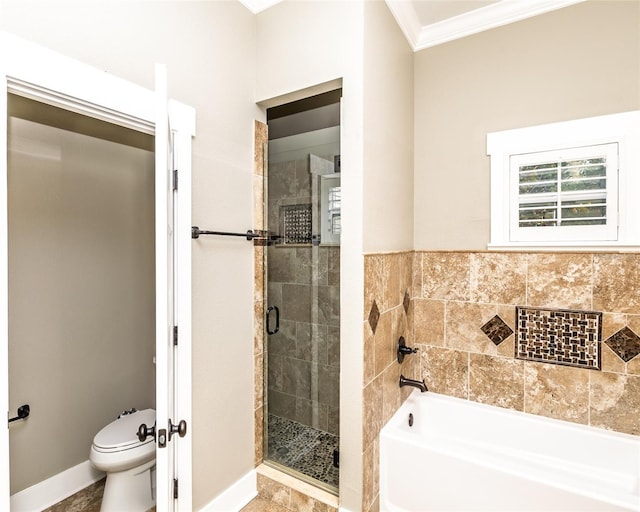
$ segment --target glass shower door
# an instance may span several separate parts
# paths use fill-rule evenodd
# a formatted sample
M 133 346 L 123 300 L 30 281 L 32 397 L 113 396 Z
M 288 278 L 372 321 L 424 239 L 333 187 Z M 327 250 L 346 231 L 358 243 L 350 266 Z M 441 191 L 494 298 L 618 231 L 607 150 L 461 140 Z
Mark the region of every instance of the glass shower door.
M 340 186 L 339 145 L 320 157 L 310 153 L 315 147 L 305 147 L 304 143 L 294 151 L 278 152 L 279 145 L 270 145 L 266 186 L 268 229 L 275 242 L 266 248 L 267 317 L 265 386 L 267 407 L 265 417 L 265 461 L 321 487 L 337 492 L 339 468 L 339 426 L 340 282 Z

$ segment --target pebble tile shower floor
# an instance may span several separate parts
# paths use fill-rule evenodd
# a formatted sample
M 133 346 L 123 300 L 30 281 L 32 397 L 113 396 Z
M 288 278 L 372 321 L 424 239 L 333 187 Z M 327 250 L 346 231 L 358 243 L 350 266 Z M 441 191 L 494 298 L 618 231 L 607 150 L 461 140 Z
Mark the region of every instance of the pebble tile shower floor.
M 337 488 L 339 477 L 339 469 L 333 466 L 333 452 L 339 448 L 339 436 L 301 424 L 294 421 L 269 414 L 268 421 L 268 459 L 293 469 L 324 483 Z

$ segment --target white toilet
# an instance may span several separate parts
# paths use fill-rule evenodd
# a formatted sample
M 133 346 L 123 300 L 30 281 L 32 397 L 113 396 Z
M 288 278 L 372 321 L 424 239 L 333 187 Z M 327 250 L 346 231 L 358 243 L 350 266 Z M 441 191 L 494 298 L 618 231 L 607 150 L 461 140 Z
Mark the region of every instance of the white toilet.
M 155 439 L 151 435 L 141 442 L 137 434 L 140 425 L 144 424 L 150 429 L 155 423 L 155 410 L 147 409 L 123 415 L 100 430 L 94 438 L 90 453 L 90 462 L 98 469 L 107 473 L 107 477 L 100 512 L 146 511 L 155 505 Z

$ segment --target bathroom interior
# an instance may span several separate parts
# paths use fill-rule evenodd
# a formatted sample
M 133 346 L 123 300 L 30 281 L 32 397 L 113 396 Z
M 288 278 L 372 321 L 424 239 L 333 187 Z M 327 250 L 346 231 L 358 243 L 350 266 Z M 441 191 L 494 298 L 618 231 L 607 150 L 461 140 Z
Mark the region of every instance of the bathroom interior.
M 155 408 L 155 297 L 154 170 L 153 137 L 16 95 L 9 95 L 8 150 L 9 284 L 9 399 L 12 410 L 28 404 L 31 417 L 10 423 L 10 471 L 11 495 L 86 461 L 95 435 L 124 411 Z
M 260 498 L 293 511 L 316 499 L 330 509 L 376 511 L 380 508 L 379 434 L 411 391 L 397 386 L 400 375 L 426 381 L 430 391 L 637 436 L 640 432 L 636 411 L 640 405 L 640 360 L 609 340 L 625 328 L 640 334 L 639 256 L 637 250 L 487 250 L 490 239 L 490 164 L 485 141 L 489 132 L 640 109 L 639 5 L 637 1 L 579 2 L 520 21 L 421 49 L 412 48 L 385 2 L 283 2 L 255 14 L 237 2 L 153 3 L 158 23 L 186 37 L 174 40 L 179 52 L 144 23 L 149 8 L 133 3 L 128 11 L 97 1 L 93 10 L 74 2 L 49 5 L 6 1 L 0 28 L 149 87 L 150 50 L 134 35 L 145 29 L 156 48 L 154 57 L 169 63 L 171 93 L 197 108 L 198 134 L 194 140 L 193 225 L 230 230 L 265 229 L 281 234 L 284 216 L 303 218 L 312 193 L 301 197 L 292 182 L 269 180 L 285 169 L 308 176 L 312 152 L 334 175 L 341 166 L 340 245 L 274 243 L 260 248 L 239 240 L 201 239 L 193 244 L 193 505 L 196 510 L 215 510 L 215 502 L 248 474 L 256 475 Z M 514 332 L 517 306 L 603 313 L 599 371 L 516 359 L 514 335 L 495 343 L 481 328 L 497 316 Z M 59 359 L 62 373 L 36 368 L 48 388 L 82 373 L 93 358 L 102 359 L 121 341 L 120 351 L 137 350 L 135 368 L 117 370 L 137 381 L 126 384 L 127 407 L 154 407 L 153 347 L 124 340 L 111 312 L 99 329 L 77 333 L 78 348 L 67 335 L 55 349 L 51 329 L 60 318 L 45 317 L 44 328 L 24 343 L 40 342 L 25 364 Z M 340 89 L 339 143 L 335 149 L 303 149 L 304 154 L 288 158 L 276 132 L 277 107 Z M 11 408 L 30 403 L 33 417 L 10 427 L 19 436 L 50 405 L 58 418 L 101 401 L 91 425 L 83 426 L 86 441 L 79 442 L 63 422 L 55 435 L 74 437 L 53 446 L 68 456 L 74 449 L 84 461 L 93 435 L 123 408 L 95 387 L 65 403 L 41 403 L 27 394 L 12 398 Z M 340 439 L 337 466 L 328 466 L 329 483 L 293 463 L 286 436 L 271 438 L 283 419 Z M 340 304 L 323 323 L 289 315 L 293 306 L 320 316 L 319 296 L 339 291 Z M 54 229 L 45 218 L 38 236 L 22 229 L 14 231 L 22 243 L 41 244 Z M 35 306 L 47 306 L 44 299 L 30 291 L 28 303 L 15 297 L 30 330 Z M 400 335 L 419 350 L 399 366 L 393 353 Z M 63 334 L 84 317 L 72 302 L 65 303 Z M 285 288 L 308 288 L 309 294 L 288 307 L 279 293 Z M 145 263 L 144 285 L 146 296 L 135 299 L 140 305 L 154 295 L 152 265 Z M 126 242 L 136 245 L 154 234 L 136 224 Z M 137 340 L 153 336 L 153 317 L 133 335 Z M 60 470 L 20 477 L 24 488 Z M 297 346 L 315 338 L 320 344 L 306 357 Z M 93 259 L 104 256 L 95 238 L 85 248 Z M 54 183 L 31 202 L 42 203 L 60 183 Z M 108 293 L 134 300 L 110 282 Z M 67 279 L 50 284 L 56 294 L 67 288 Z M 103 19 L 90 29 L 73 20 Z M 279 307 L 279 331 L 270 336 L 276 321 L 273 306 Z M 38 256 L 36 270 L 53 261 Z M 316 285 L 306 280 L 312 274 L 326 280 Z M 149 158 L 147 145 L 132 152 Z M 583 69 L 599 69 L 585 82 Z M 59 22 L 55 31 L 45 26 L 49 18 Z M 52 149 L 41 143 L 44 163 Z M 255 132 L 264 129 L 264 140 L 257 145 Z M 233 61 L 237 72 L 220 75 Z M 261 286 L 252 269 L 267 277 Z M 327 492 L 319 495 L 297 481 Z M 109 219 L 102 236 L 119 220 Z M 82 355 L 71 363 L 66 351 Z M 564 77 L 550 85 L 547 76 Z M 261 149 L 268 141 L 267 162 Z M 207 59 L 184 59 L 206 53 Z M 302 70 L 301 54 L 310 66 Z M 120 383 L 105 379 L 106 388 Z M 39 6 L 27 17 L 28 6 Z

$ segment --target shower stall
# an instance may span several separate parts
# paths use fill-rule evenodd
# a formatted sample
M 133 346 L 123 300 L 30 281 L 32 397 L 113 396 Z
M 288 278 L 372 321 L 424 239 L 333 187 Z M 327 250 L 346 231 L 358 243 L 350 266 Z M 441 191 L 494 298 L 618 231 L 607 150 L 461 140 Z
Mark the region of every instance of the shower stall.
M 340 176 L 340 90 L 268 110 L 269 143 L 267 171 L 265 175 L 265 203 L 266 223 L 271 241 L 265 251 L 265 391 L 266 397 L 264 456 L 266 462 L 318 486 L 337 493 L 339 468 L 340 302 L 340 215 L 341 199 Z

